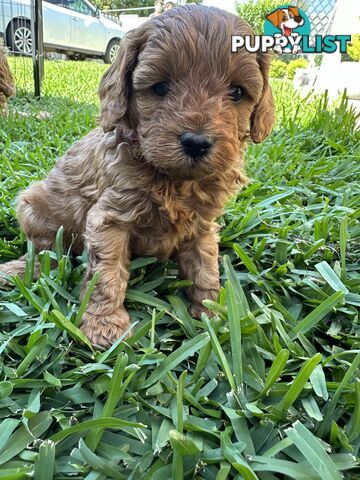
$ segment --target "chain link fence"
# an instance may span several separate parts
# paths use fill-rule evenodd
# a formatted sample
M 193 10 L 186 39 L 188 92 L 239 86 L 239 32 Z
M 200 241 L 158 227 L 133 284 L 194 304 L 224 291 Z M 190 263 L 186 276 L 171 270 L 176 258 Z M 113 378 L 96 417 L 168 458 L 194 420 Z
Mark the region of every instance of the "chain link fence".
M 313 43 L 315 35 L 325 35 L 329 32 L 334 15 L 335 11 L 336 4 L 336 0 L 318 0 L 314 1 L 306 0 L 296 0 L 295 4 L 300 8 L 304 10 L 309 18 L 311 23 L 311 40 Z
M 36 49 L 34 49 L 34 41 L 36 34 L 36 26 L 34 12 L 34 4 L 29 0 L 0 0 L 0 44 L 6 47 L 6 51 L 8 56 L 8 61 L 17 86 L 17 90 L 35 95 L 36 91 L 34 77 L 35 66 L 34 61 Z
M 119 17 L 111 14 L 104 14 L 88 0 L 29 0 L 0 0 L 0 42 L 7 47 L 9 64 L 16 81 L 18 92 L 39 96 L 41 91 L 45 96 L 49 90 L 56 91 L 56 82 L 61 83 L 60 91 L 64 91 L 64 84 L 68 84 L 68 92 L 73 87 L 75 99 L 77 92 L 72 84 L 72 78 L 71 69 L 64 60 L 78 61 L 89 60 L 103 66 L 98 70 L 105 71 L 106 65 L 112 63 L 116 56 L 120 42 L 124 34 Z M 50 83 L 52 88 L 47 88 Z

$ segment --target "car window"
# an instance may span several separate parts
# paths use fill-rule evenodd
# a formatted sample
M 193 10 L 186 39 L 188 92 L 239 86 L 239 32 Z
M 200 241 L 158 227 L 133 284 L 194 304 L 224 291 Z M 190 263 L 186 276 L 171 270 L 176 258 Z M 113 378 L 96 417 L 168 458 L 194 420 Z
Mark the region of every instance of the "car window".
M 63 6 L 77 12 L 88 15 L 92 15 L 94 13 L 86 3 L 81 0 L 62 0 Z
M 63 0 L 45 0 L 49 3 L 59 6 L 63 7 L 64 6 L 63 4 Z

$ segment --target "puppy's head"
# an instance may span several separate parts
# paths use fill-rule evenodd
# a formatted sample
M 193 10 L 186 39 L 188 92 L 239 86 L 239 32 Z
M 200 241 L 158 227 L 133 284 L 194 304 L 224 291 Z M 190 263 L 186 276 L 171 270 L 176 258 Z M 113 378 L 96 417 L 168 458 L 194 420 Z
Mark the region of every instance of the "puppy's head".
M 134 131 L 138 138 L 144 159 L 158 169 L 175 177 L 193 178 L 230 168 L 239 158 L 241 148 L 249 133 L 254 142 L 259 143 L 270 133 L 274 120 L 274 104 L 268 81 L 269 57 L 264 54 L 249 53 L 244 50 L 231 54 L 231 35 L 253 35 L 251 28 L 239 18 L 221 10 L 193 5 L 173 9 L 144 23 L 141 27 L 128 33 L 123 39 L 117 59 L 103 77 L 100 87 L 101 111 L 100 121 L 104 131 L 110 131 L 123 124 Z
M 290 7 L 284 9 L 280 8 L 276 10 L 270 14 L 265 17 L 275 26 L 286 31 L 286 29 L 294 29 L 304 24 L 304 20 L 301 16 L 298 7 L 292 6 L 288 6 Z

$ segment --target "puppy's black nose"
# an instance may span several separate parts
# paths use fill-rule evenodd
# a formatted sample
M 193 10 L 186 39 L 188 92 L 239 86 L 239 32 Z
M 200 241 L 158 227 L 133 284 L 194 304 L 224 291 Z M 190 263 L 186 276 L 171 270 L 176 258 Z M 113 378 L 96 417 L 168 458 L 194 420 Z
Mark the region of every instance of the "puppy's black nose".
M 180 137 L 180 141 L 184 151 L 186 154 L 194 158 L 201 157 L 207 154 L 211 148 L 213 144 L 213 140 L 208 136 L 202 133 L 188 132 L 184 132 Z

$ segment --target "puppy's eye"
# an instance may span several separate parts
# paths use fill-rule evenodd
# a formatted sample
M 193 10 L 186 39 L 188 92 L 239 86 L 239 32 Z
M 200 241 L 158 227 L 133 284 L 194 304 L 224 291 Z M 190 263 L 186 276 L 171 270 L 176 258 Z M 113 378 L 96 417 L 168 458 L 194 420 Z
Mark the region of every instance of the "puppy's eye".
M 167 82 L 161 82 L 156 84 L 155 83 L 152 88 L 155 94 L 161 97 L 162 97 L 166 96 L 169 91 L 170 87 L 169 83 Z
M 238 86 L 233 86 L 232 88 L 231 86 L 230 93 L 231 99 L 235 102 L 239 102 L 242 98 L 244 94 L 242 87 Z

